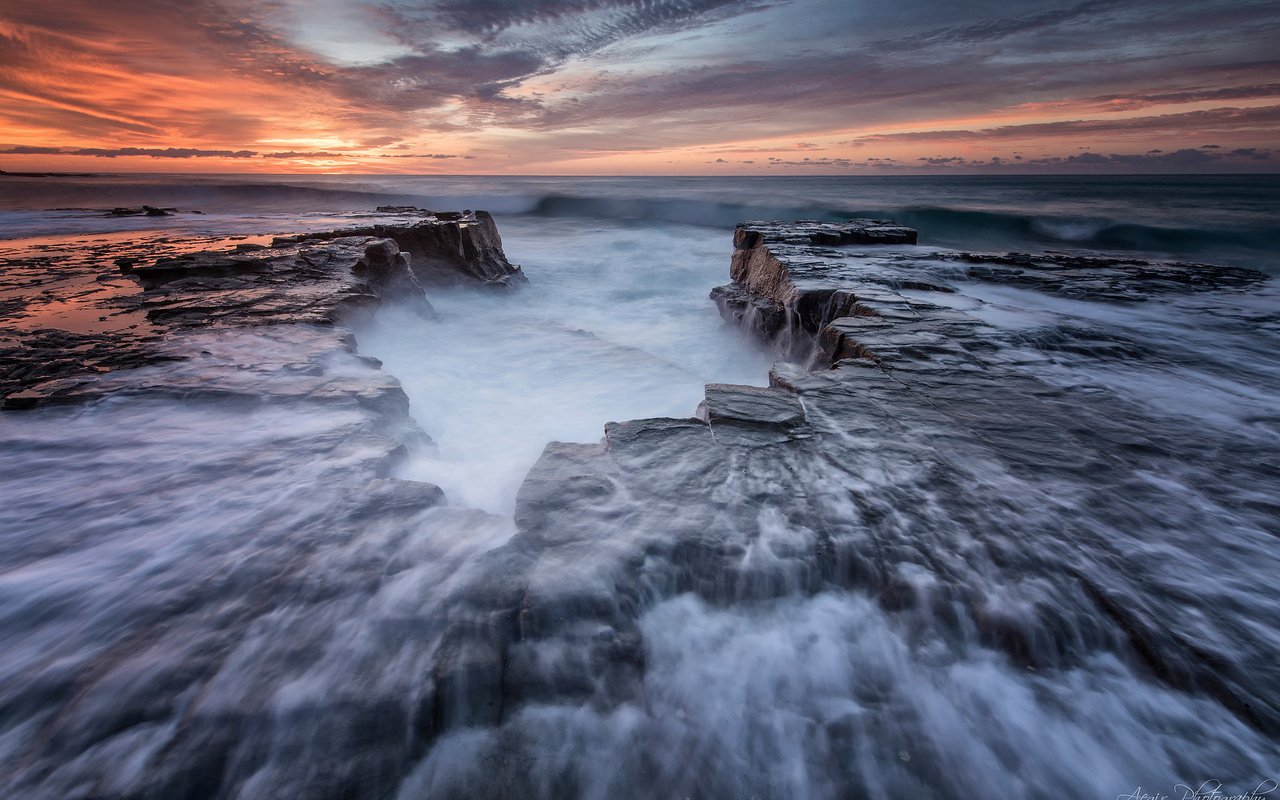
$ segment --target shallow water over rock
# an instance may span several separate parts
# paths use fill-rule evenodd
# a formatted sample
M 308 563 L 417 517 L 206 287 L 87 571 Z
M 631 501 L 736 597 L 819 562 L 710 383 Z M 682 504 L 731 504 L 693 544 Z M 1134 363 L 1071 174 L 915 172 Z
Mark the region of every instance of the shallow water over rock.
M 0 414 L 0 688 L 0 793 L 18 798 L 531 797 L 1109 797 L 1217 780 L 1238 793 L 1266 784 L 1280 763 L 1276 525 L 1280 426 L 1276 290 L 1258 277 L 1212 282 L 1160 281 L 1161 292 L 1138 291 L 1151 270 L 1047 261 L 1041 268 L 910 245 L 802 247 L 795 255 L 826 280 L 823 303 L 782 307 L 776 320 L 808 363 L 771 363 L 769 349 L 720 320 L 706 293 L 730 274 L 729 236 L 689 227 L 525 219 L 502 224 L 507 252 L 532 281 L 516 292 L 433 291 L 434 316 L 387 307 L 355 329 L 305 323 L 175 333 L 155 352 L 168 360 L 99 377 L 79 404 Z

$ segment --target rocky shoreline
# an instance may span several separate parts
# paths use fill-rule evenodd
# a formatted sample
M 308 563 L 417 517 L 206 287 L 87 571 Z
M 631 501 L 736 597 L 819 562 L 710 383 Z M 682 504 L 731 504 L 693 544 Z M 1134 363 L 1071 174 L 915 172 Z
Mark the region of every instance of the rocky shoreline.
M 861 357 L 883 362 L 899 347 L 934 341 L 955 348 L 965 337 L 948 325 L 965 319 L 933 309 L 922 316 L 926 304 L 909 302 L 900 291 L 953 293 L 949 279 L 977 280 L 1077 299 L 1110 302 L 1141 302 L 1173 293 L 1244 289 L 1266 280 L 1267 275 L 1250 269 L 1202 264 L 1092 257 L 1055 253 L 985 253 L 914 251 L 877 252 L 848 245 L 915 245 L 917 232 L 884 220 L 855 219 L 843 224 L 756 222 L 741 223 L 735 231 L 730 283 L 710 293 L 725 320 L 744 326 L 775 346 L 782 357 L 815 365 Z
M 532 709 L 579 706 L 607 715 L 643 698 L 648 668 L 643 617 L 656 604 L 685 593 L 716 609 L 845 591 L 869 598 L 868 610 L 931 646 L 930 663 L 959 663 L 975 644 L 1001 656 L 1000 668 L 1035 676 L 1066 675 L 1103 655 L 1169 690 L 1210 696 L 1246 727 L 1272 738 L 1280 733 L 1280 698 L 1266 678 L 1273 653 L 1232 630 L 1216 642 L 1190 639 L 1200 607 L 1191 597 L 1155 599 L 1142 588 L 1162 581 L 1161 564 L 1096 556 L 1162 534 L 1174 519 L 1195 515 L 1198 501 L 1146 479 L 1191 465 L 1215 442 L 1091 388 L 1057 385 L 1031 369 L 1051 359 L 1122 364 L 1145 353 L 1085 330 L 1061 327 L 1011 332 L 947 303 L 966 281 L 1129 307 L 1171 293 L 1242 291 L 1266 278 L 1245 269 L 1061 255 L 935 253 L 916 245 L 916 231 L 884 221 L 854 220 L 844 224 L 745 222 L 735 230 L 730 283 L 711 292 L 722 316 L 774 347 L 781 357 L 766 387 L 711 384 L 692 416 L 610 422 L 599 444 L 549 443 L 518 491 L 510 541 L 480 553 L 441 604 L 404 624 L 417 636 L 437 642 L 409 707 L 351 698 L 348 711 L 375 736 L 344 755 L 364 772 L 320 788 L 333 797 L 354 786 L 379 796 L 448 733 L 487 730 L 496 753 L 471 791 L 480 796 L 533 794 L 528 765 Z M 5 409 L 151 395 L 350 408 L 353 421 L 325 438 L 355 452 L 344 491 L 370 492 L 354 524 L 400 525 L 446 500 L 435 486 L 388 478 L 406 440 L 419 437 L 398 383 L 357 351 L 346 324 L 389 301 L 432 314 L 426 286 L 514 287 L 525 277 L 505 259 L 491 216 L 424 213 L 422 220 L 244 244 L 233 252 L 201 252 L 121 265 L 141 291 L 111 297 L 111 303 L 143 315 L 155 333 L 55 339 L 25 356 L 6 355 Z M 858 710 L 813 716 L 824 748 L 814 762 L 832 786 L 858 786 L 857 748 L 874 747 L 884 783 L 898 797 L 947 781 L 928 742 L 895 741 L 896 687 L 872 674 L 855 688 Z M 206 738 L 179 738 L 149 775 L 149 796 L 179 796 L 217 777 L 240 732 L 254 723 L 249 709 Z M 1197 484 L 1247 510 L 1250 483 L 1274 472 L 1266 447 L 1240 440 L 1232 467 L 1251 481 L 1206 467 Z M 1036 585 L 1035 605 L 995 602 L 991 586 Z M 673 761 L 644 777 L 654 787 L 683 785 Z M 227 343 L 248 332 L 271 343 L 261 354 Z M 697 784 L 711 796 L 733 792 L 724 775 Z
M 19 409 L 55 402 L 76 402 L 124 389 L 122 380 L 103 381 L 100 375 L 179 357 L 163 338 L 183 330 L 289 324 L 345 325 L 367 315 L 384 302 L 410 303 L 423 314 L 433 313 L 423 287 L 471 283 L 508 288 L 524 281 L 523 273 L 505 259 L 496 227 L 488 214 L 433 213 L 415 209 L 418 220 L 407 224 L 382 224 L 348 230 L 277 238 L 269 244 L 238 242 L 230 250 L 186 252 L 155 258 L 129 255 L 115 257 L 121 278 L 103 273 L 97 263 L 71 264 L 56 258 L 43 263 L 14 264 L 6 294 L 13 298 L 0 311 L 0 408 Z M 80 318 L 98 317 L 100 330 L 78 332 L 37 326 L 47 306 L 74 305 L 83 294 L 90 297 L 75 310 Z M 71 284 L 70 290 L 33 292 L 42 282 Z M 104 282 L 115 285 L 114 292 L 97 292 Z M 34 276 L 23 277 L 24 265 Z

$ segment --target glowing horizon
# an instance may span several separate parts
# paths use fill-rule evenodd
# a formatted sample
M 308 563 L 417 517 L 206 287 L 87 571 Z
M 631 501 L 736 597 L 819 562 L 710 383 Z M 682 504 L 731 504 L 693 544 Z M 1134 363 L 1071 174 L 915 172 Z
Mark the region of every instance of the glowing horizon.
M 0 169 L 11 172 L 130 172 L 556 175 L 767 175 L 989 172 L 1280 172 L 1280 63 L 1271 53 L 1280 13 L 1248 0 L 1174 5 L 1151 2 L 1022 3 L 1016 13 L 922 0 L 906 0 L 888 8 L 839 0 L 677 0 L 637 4 L 623 0 L 433 0 L 418 2 L 174 0 L 55 0 L 0 9 Z

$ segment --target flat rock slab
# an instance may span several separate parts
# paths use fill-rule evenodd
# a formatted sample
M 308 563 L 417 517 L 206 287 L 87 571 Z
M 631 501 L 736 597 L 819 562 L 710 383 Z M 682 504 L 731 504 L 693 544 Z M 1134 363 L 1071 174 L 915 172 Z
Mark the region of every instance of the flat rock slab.
M 793 394 L 776 389 L 726 384 L 708 384 L 705 391 L 705 399 L 698 411 L 699 417 L 707 421 L 715 429 L 719 424 L 757 426 L 787 430 L 802 426 L 805 421 L 804 409 L 799 399 Z

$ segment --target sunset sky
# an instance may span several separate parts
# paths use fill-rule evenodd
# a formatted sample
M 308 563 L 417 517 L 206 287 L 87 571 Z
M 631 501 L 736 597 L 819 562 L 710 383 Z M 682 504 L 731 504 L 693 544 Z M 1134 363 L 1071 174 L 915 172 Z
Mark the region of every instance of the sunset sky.
M 0 169 L 131 172 L 363 172 L 525 174 L 804 174 L 964 172 L 1280 172 L 1280 5 L 1273 0 L 1056 2 L 781 0 L 0 0 Z

